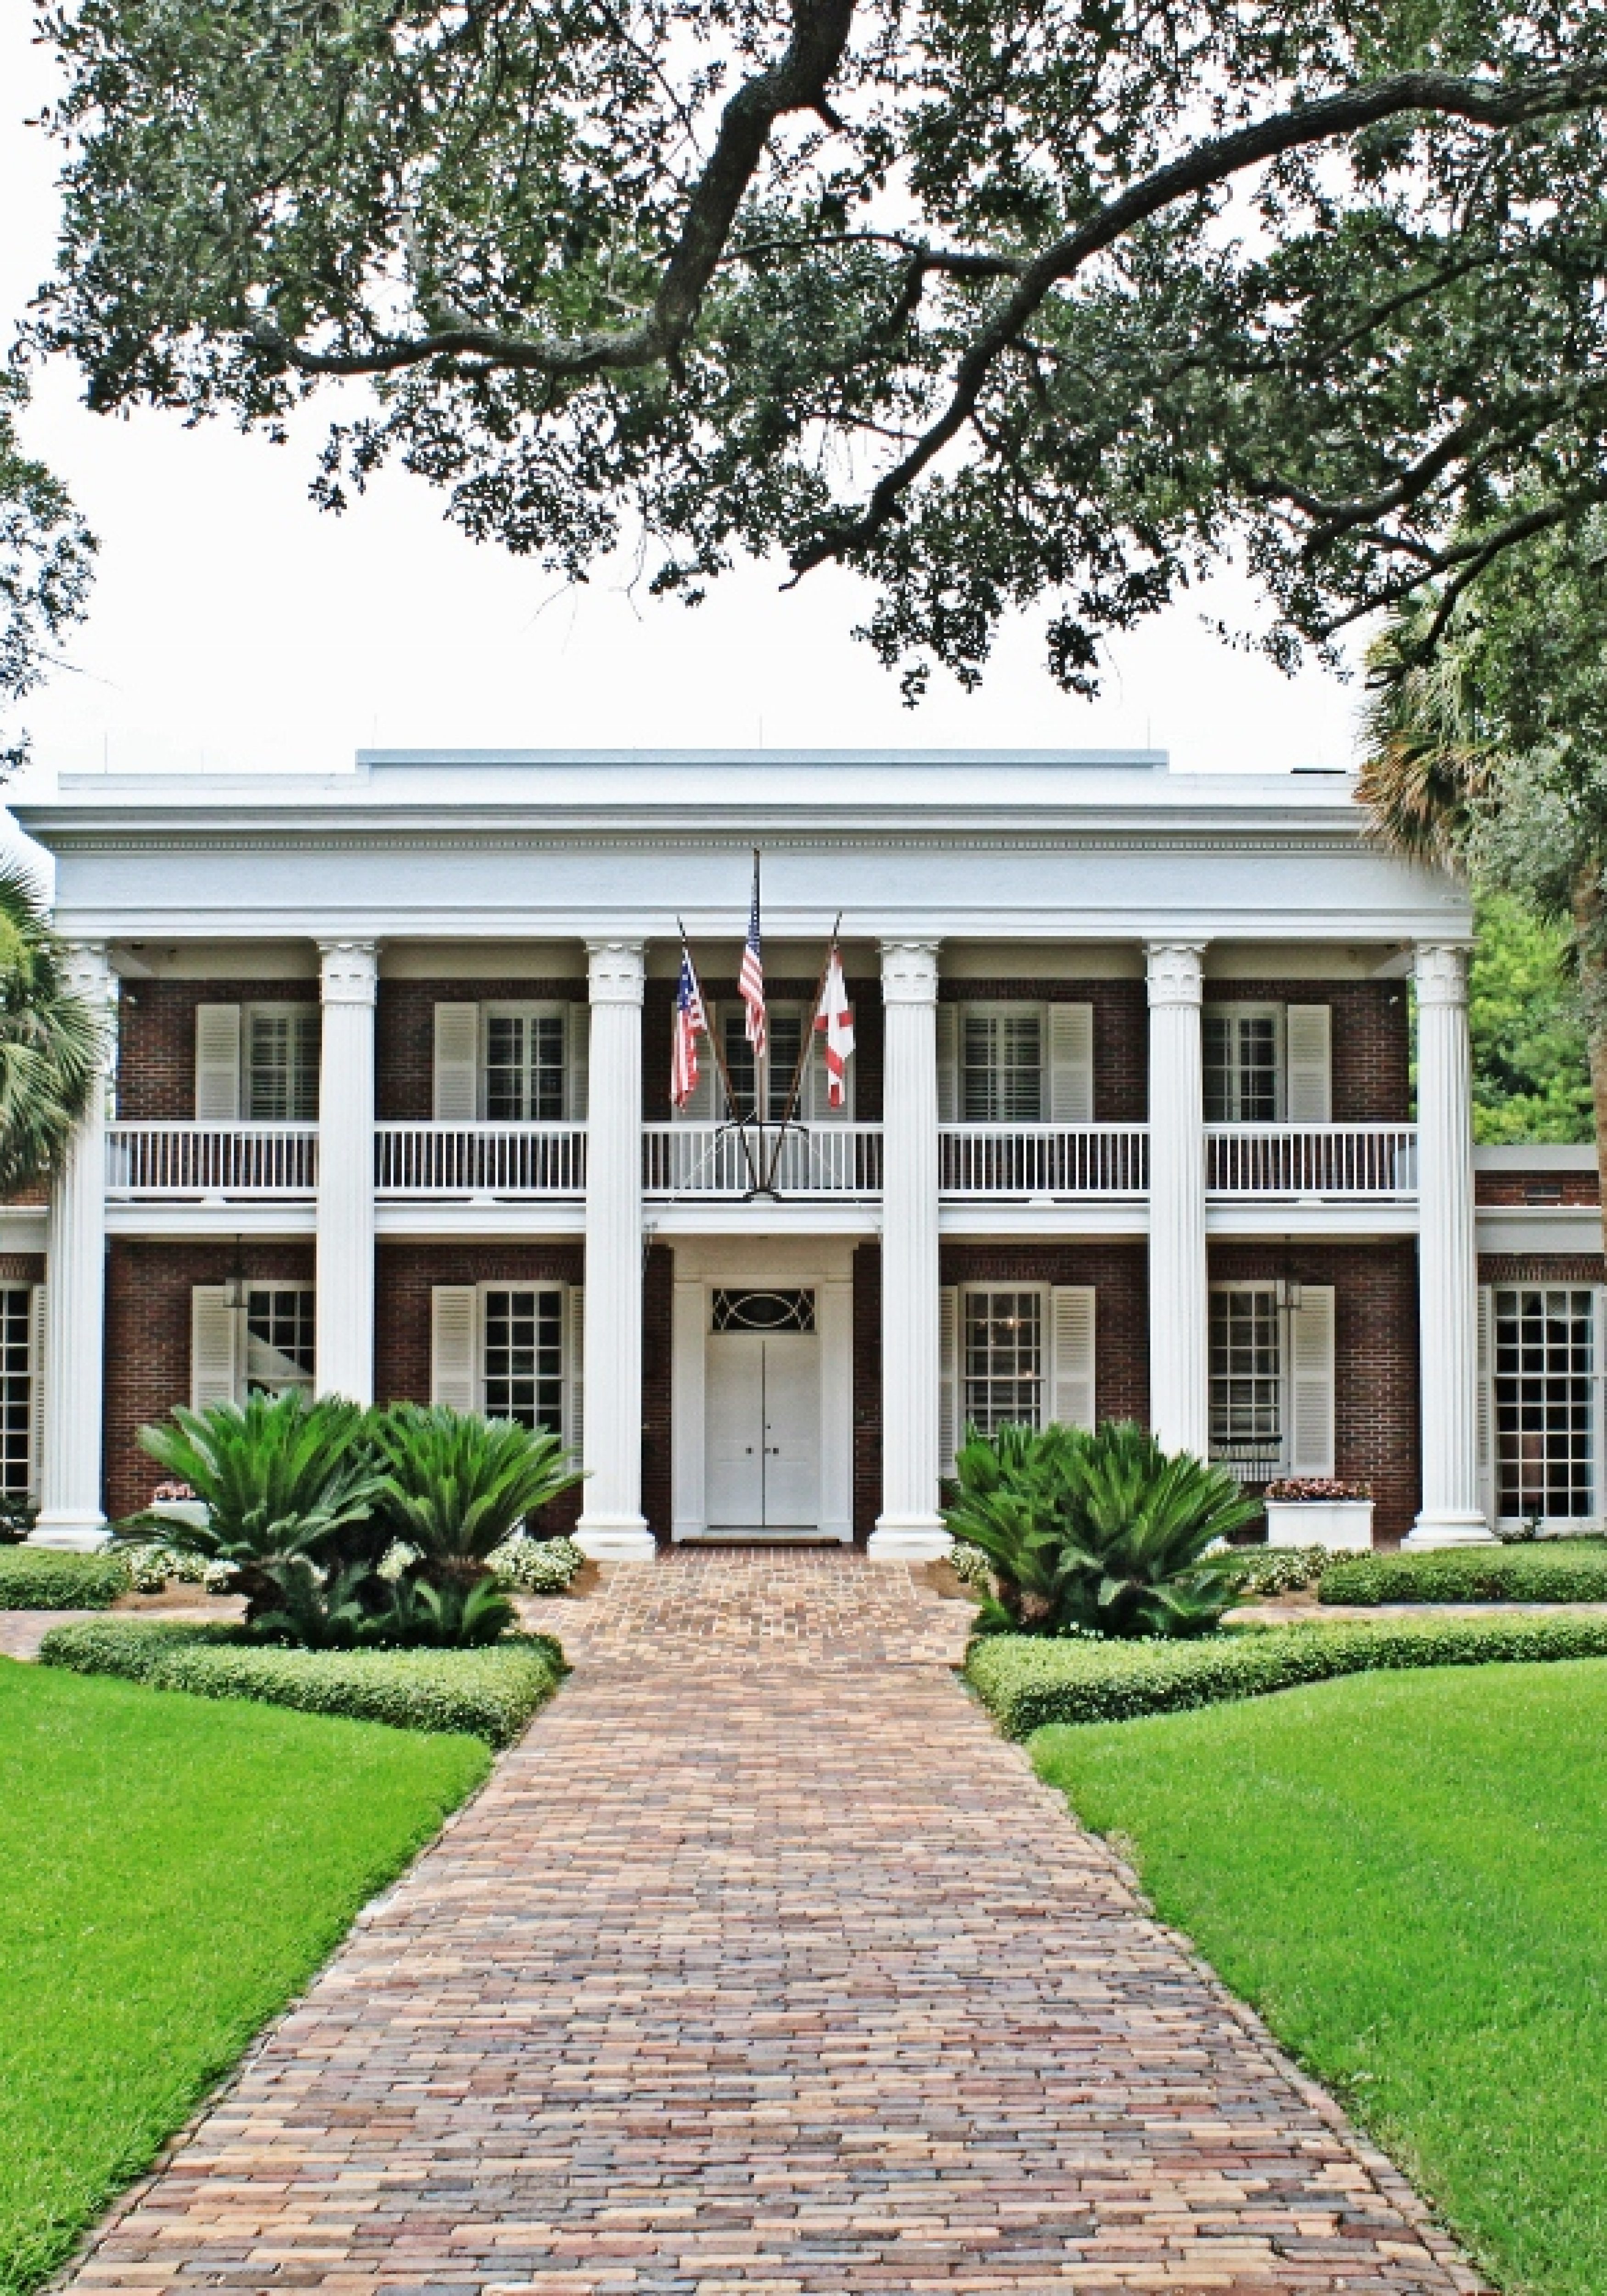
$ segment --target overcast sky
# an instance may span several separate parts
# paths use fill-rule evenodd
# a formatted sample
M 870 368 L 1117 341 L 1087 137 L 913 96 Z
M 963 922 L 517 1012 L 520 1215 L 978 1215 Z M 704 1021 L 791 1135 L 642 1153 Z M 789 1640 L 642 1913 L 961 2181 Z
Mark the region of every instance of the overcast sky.
M 109 422 L 82 410 L 77 374 L 64 368 L 41 377 L 24 439 L 69 484 L 102 545 L 90 619 L 64 671 L 29 707 L 38 767 L 82 770 L 340 769 L 359 746 L 1166 747 L 1179 768 L 1275 770 L 1349 762 L 1357 690 L 1314 670 L 1291 683 L 1256 658 L 1227 651 L 1201 627 L 1202 601 L 1191 600 L 1113 649 L 1105 694 L 1093 705 L 1058 694 L 1044 673 L 1037 632 L 1025 621 L 1008 629 L 981 692 L 969 696 L 943 681 L 914 712 L 902 707 L 895 682 L 850 635 L 866 594 L 851 577 L 824 571 L 783 596 L 775 568 L 742 567 L 698 611 L 629 595 L 623 569 L 574 592 L 492 546 L 471 545 L 443 522 L 434 492 L 398 474 L 339 520 L 306 500 L 319 424 L 283 449 L 216 424 L 188 431 L 170 414 Z M 28 38 L 31 9 L 14 0 L 0 12 L 0 324 L 8 325 L 50 265 L 54 211 L 53 153 L 25 119 L 51 88 L 48 60 Z M 1235 623 L 1254 613 L 1248 590 L 1223 582 L 1211 603 Z

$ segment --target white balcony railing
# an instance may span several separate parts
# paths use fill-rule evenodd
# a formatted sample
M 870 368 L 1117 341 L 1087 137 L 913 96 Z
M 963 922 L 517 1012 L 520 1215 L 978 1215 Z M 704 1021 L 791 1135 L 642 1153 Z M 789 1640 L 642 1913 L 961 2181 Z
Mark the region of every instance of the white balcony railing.
M 1147 1188 L 1148 1128 L 1145 1125 L 956 1124 L 939 1128 L 939 1190 L 945 1197 L 1034 1200 L 1142 1199 Z
M 312 1197 L 316 1186 L 317 1128 L 315 1124 L 166 1122 L 113 1123 L 107 1130 L 107 1186 L 111 1195 L 129 1199 Z
M 740 1199 L 764 1186 L 784 1197 L 878 1197 L 881 1183 L 881 1126 L 841 1122 L 776 1129 L 693 1122 L 649 1124 L 643 1128 L 644 1193 L 654 1199 L 703 1198 Z
M 1290 1198 L 1325 1202 L 1359 1201 L 1414 1202 L 1418 1190 L 1416 1128 L 1410 1125 L 1330 1125 L 1317 1126 L 1216 1125 L 1206 1128 L 1207 1193 L 1219 1197 Z
M 447 1197 L 578 1200 L 585 1195 L 586 1127 L 577 1123 L 485 1123 L 471 1124 L 385 1122 L 376 1126 L 375 1155 L 376 1193 L 381 1198 Z

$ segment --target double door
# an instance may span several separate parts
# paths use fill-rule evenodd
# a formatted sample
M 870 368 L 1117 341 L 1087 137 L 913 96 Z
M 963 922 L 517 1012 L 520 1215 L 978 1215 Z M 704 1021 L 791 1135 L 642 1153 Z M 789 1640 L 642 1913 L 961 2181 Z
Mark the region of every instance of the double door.
M 816 1333 L 726 1331 L 709 1336 L 705 1394 L 707 1522 L 711 1529 L 771 1531 L 814 1529 L 820 1520 L 820 1379 Z

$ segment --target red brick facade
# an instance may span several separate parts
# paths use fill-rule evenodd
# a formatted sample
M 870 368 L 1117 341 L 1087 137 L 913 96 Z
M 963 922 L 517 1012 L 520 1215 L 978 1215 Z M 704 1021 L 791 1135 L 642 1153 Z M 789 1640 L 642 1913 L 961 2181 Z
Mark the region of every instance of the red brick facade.
M 433 1116 L 434 1009 L 437 1003 L 551 1002 L 585 1004 L 586 982 L 572 976 L 545 980 L 524 979 L 380 979 L 375 1021 L 376 1112 L 381 1122 L 430 1121 Z
M 119 1117 L 129 1122 L 193 1119 L 195 1113 L 195 1008 L 201 1004 L 317 1003 L 319 984 L 309 979 L 269 980 L 125 980 L 118 1002 L 118 1106 Z
M 1594 1206 L 1600 1203 L 1599 1177 L 1595 1169 L 1546 1171 L 1480 1170 L 1475 1171 L 1475 1200 L 1481 1206 L 1560 1205 L 1572 1207 Z

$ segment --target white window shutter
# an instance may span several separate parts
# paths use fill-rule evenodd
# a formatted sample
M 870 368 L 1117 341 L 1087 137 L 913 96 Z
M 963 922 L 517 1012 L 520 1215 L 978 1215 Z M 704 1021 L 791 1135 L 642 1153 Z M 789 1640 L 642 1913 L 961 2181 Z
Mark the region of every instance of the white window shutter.
M 590 1005 L 586 1002 L 571 1002 L 568 1008 L 566 1025 L 566 1110 L 569 1122 L 582 1123 L 587 1119 L 589 1103 L 589 1052 Z
M 479 1116 L 479 1005 L 471 1002 L 438 1002 L 434 1007 L 433 1081 L 432 1113 L 437 1122 L 473 1123 Z
M 1298 1476 L 1331 1477 L 1334 1474 L 1335 1431 L 1335 1287 L 1302 1283 L 1300 1307 L 1288 1314 L 1291 1337 L 1290 1472 Z
M 958 1050 L 960 1007 L 951 1003 L 939 1003 L 936 1008 L 938 1112 L 940 1124 L 958 1121 Z
M 1051 1417 L 1058 1424 L 1092 1431 L 1096 1423 L 1095 1357 L 1096 1290 L 1089 1285 L 1055 1285 L 1051 1289 Z
M 565 1399 L 564 1443 L 573 1458 L 578 1463 L 584 1452 L 584 1421 L 585 1288 L 573 1283 L 567 1288 L 565 1306 L 566 1315 L 564 1348 Z
M 1047 1114 L 1050 1121 L 1062 1124 L 1086 1124 L 1094 1122 L 1094 1007 L 1086 1003 L 1052 1003 L 1048 1008 L 1049 1085 Z
M 45 1384 L 47 1316 L 47 1287 L 42 1283 L 32 1285 L 29 1307 L 29 1496 L 37 1501 L 41 1492 L 45 1414 L 46 1401 Z
M 1327 1004 L 1291 1004 L 1285 1010 L 1286 1073 L 1284 1103 L 1286 1120 L 1292 1124 L 1325 1124 L 1332 1121 L 1332 1012 Z
M 192 1291 L 191 1372 L 191 1408 L 199 1412 L 216 1405 L 238 1401 L 241 1380 L 241 1314 L 234 1284 L 195 1285 Z
M 697 1086 L 683 1110 L 671 1105 L 672 1119 L 689 1122 L 709 1122 L 717 1119 L 721 1107 L 716 1049 L 718 1019 L 715 1005 L 705 998 L 707 1034 L 700 1037 L 697 1048 L 699 1072 Z
M 939 1289 L 939 1474 L 947 1479 L 954 1474 L 955 1456 L 961 1439 L 959 1376 L 959 1287 L 946 1285 Z
M 199 1004 L 195 1011 L 195 1114 L 198 1121 L 233 1122 L 239 1119 L 241 1110 L 241 1009 L 238 1004 Z
M 431 1303 L 430 1402 L 464 1414 L 480 1410 L 478 1373 L 480 1296 L 476 1286 L 457 1284 L 432 1287 Z
M 1496 1521 L 1493 1368 L 1494 1347 L 1494 1305 L 1492 1286 L 1480 1285 L 1477 1295 L 1477 1338 L 1476 1442 L 1480 1504 L 1488 1522 L 1493 1527 Z

